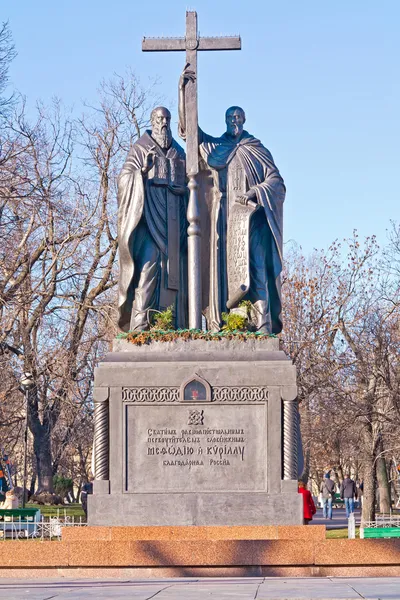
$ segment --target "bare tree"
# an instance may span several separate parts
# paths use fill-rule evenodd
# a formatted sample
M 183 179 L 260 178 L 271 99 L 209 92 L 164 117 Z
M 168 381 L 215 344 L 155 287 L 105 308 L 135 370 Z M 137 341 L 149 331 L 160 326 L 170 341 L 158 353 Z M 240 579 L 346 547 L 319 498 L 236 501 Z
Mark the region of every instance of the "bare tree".
M 137 89 L 137 80 L 124 81 L 120 77 L 115 84 L 103 85 L 99 105 L 77 121 L 72 120 L 57 101 L 48 109 L 38 104 L 38 120 L 32 125 L 25 119 L 23 102 L 7 124 L 5 144 L 9 152 L 0 169 L 0 343 L 14 377 L 14 394 L 18 387 L 18 374 L 22 370 L 32 372 L 36 384 L 29 394 L 29 426 L 32 433 L 38 491 L 52 491 L 53 476 L 73 448 L 78 452 L 75 434 L 78 425 L 91 426 L 91 392 L 94 365 L 106 350 L 115 332 L 116 236 L 116 178 L 131 140 L 136 138 L 147 118 L 145 113 L 148 94 Z M 88 450 L 80 443 L 82 458 Z
M 302 428 L 309 459 L 310 474 L 316 480 L 322 477 L 323 471 L 333 468 L 342 479 L 344 469 L 364 479 L 363 518 L 374 519 L 376 480 L 378 474 L 381 508 L 386 511 L 391 500 L 387 497 L 388 484 L 385 475 L 385 446 L 389 447 L 389 432 L 399 421 L 395 414 L 395 400 L 398 383 L 397 364 L 398 348 L 394 333 L 399 316 L 394 307 L 392 289 L 390 300 L 384 292 L 382 273 L 382 262 L 375 239 L 370 237 L 362 245 L 356 235 L 343 246 L 335 242 L 326 253 L 320 252 L 307 259 L 297 250 L 289 254 L 284 282 L 285 313 L 284 346 L 297 365 L 302 415 Z
M 2 118 L 11 106 L 15 97 L 12 92 L 8 97 L 3 95 L 7 88 L 9 80 L 8 74 L 10 65 L 12 61 L 16 56 L 16 52 L 8 22 L 3 22 L 0 26 L 0 119 Z

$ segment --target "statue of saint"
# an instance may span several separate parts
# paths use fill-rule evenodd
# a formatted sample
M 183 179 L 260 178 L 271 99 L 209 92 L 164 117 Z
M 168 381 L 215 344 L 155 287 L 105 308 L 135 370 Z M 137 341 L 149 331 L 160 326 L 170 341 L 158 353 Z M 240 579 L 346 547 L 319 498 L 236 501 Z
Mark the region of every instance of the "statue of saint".
M 187 196 L 184 149 L 172 138 L 170 125 L 171 115 L 168 109 L 159 106 L 151 112 L 151 127 L 132 145 L 118 180 L 118 225 L 120 273 L 119 280 L 119 328 L 124 331 L 148 329 L 151 310 L 165 310 L 168 306 L 174 305 L 175 327 L 187 328 L 187 263 L 186 216 Z
M 280 276 L 282 268 L 282 218 L 285 189 L 284 183 L 270 153 L 259 140 L 244 130 L 245 116 L 244 110 L 236 105 L 225 111 L 226 131 L 221 137 L 212 137 L 199 129 L 199 148 L 202 170 L 199 175 L 199 198 L 201 205 L 203 270 L 206 276 L 203 280 L 203 312 L 206 316 L 208 328 L 217 331 L 222 327 L 221 313 L 228 308 L 235 309 L 242 300 L 250 300 L 252 307 L 252 324 L 256 330 L 267 333 L 278 333 L 282 330 Z M 185 85 L 196 76 L 186 67 L 180 79 L 179 90 L 179 134 L 185 140 Z

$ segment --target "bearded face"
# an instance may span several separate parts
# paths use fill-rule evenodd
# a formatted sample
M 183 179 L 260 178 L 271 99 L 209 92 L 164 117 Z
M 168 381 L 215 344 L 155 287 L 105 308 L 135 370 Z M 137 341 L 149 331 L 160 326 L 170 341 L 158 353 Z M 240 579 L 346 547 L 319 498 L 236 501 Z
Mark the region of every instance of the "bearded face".
M 154 140 L 158 143 L 161 148 L 165 149 L 169 148 L 172 142 L 172 134 L 170 126 L 171 117 L 170 113 L 167 109 L 163 108 L 159 108 L 154 110 L 151 116 L 151 121 L 152 131 L 151 135 Z
M 233 109 L 229 109 L 226 114 L 227 133 L 234 138 L 238 138 L 242 135 L 244 127 L 245 119 L 245 115 L 242 109 L 238 108 Z

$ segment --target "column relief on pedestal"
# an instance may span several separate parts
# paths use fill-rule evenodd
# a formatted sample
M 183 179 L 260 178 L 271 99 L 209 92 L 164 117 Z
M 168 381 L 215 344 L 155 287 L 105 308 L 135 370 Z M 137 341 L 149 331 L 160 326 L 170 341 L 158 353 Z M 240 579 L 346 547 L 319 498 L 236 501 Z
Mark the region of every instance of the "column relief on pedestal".
M 109 388 L 94 388 L 93 394 L 94 402 L 94 442 L 93 446 L 94 458 L 94 472 L 95 480 L 109 480 Z
M 283 478 L 286 480 L 297 480 L 298 476 L 298 413 L 297 390 L 297 386 L 288 386 L 281 389 L 281 397 L 283 401 Z

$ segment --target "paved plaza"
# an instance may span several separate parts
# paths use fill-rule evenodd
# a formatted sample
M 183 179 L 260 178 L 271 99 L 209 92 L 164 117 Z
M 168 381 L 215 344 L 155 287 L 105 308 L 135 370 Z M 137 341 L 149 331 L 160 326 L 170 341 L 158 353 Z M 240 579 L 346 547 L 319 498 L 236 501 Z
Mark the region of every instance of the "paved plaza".
M 0 599 L 15 600 L 25 599 L 36 600 L 109 599 L 160 600 L 201 600 L 211 598 L 217 600 L 244 600 L 297 599 L 334 600 L 339 599 L 400 600 L 400 578 L 254 578 L 194 579 L 134 580 L 48 580 L 44 581 L 30 580 L 0 580 Z
M 346 512 L 344 508 L 337 508 L 333 509 L 333 516 L 332 520 L 328 520 L 323 518 L 323 513 L 322 509 L 318 508 L 316 514 L 311 522 L 311 525 L 325 525 L 327 530 L 331 530 L 338 529 L 347 528 L 348 524 L 348 521 L 346 516 Z M 360 509 L 355 509 L 355 517 L 356 527 L 360 526 L 361 516 Z

